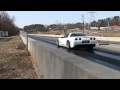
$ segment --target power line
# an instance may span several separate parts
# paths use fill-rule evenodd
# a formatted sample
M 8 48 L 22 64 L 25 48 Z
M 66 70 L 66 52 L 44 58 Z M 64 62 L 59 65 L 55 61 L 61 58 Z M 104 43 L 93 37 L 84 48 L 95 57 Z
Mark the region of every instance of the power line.
M 84 15 L 82 15 L 83 27 L 83 34 L 84 32 Z
M 58 28 L 58 20 L 56 20 L 56 31 Z
M 96 21 L 95 19 L 95 15 L 94 14 L 98 15 L 97 14 L 97 13 L 92 11 L 92 12 L 88 12 L 88 15 L 90 13 L 89 24 L 89 30 L 91 26 L 91 22 Z M 95 26 L 96 26 L 96 25 L 95 24 Z
M 90 13 L 89 24 L 90 22 L 90 28 L 91 26 L 91 22 L 96 21 L 95 19 L 95 15 L 94 14 L 98 15 L 97 14 L 96 12 L 87 12 Z

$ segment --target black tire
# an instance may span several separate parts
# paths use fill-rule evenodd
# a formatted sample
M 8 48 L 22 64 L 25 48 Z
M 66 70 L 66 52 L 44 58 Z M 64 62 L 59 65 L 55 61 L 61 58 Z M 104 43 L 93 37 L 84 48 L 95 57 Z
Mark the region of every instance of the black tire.
M 66 44 L 67 48 L 67 49 L 71 49 L 70 42 L 68 40 Z
M 87 49 L 89 50 L 93 50 L 93 47 L 88 47 Z
M 56 41 L 57 46 L 61 46 L 59 44 L 59 40 Z

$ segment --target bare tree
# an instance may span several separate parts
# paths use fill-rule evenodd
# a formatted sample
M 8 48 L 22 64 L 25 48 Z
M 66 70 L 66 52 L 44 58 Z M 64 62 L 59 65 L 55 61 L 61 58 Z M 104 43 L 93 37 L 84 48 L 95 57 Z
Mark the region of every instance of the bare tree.
M 8 13 L 4 11 L 0 11 L 0 30 L 4 31 L 8 31 L 9 35 L 13 35 L 17 34 L 17 32 L 16 27 L 14 23 L 15 19 L 15 17 L 13 17 L 11 18 L 8 14 Z

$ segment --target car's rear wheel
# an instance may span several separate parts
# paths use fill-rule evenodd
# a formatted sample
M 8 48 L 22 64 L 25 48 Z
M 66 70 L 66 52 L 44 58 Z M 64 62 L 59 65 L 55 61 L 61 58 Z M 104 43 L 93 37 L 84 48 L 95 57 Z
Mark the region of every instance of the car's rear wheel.
M 71 49 L 70 42 L 68 40 L 66 44 L 67 45 L 67 49 Z

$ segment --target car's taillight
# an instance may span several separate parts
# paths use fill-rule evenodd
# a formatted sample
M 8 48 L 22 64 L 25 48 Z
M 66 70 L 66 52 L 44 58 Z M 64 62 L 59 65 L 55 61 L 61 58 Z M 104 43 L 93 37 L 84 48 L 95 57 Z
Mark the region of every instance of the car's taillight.
M 89 39 L 92 40 L 92 38 Z
M 81 40 L 81 38 L 78 39 Z
M 75 40 L 78 40 L 76 37 Z
M 96 38 L 93 38 L 93 40 L 96 40 Z

